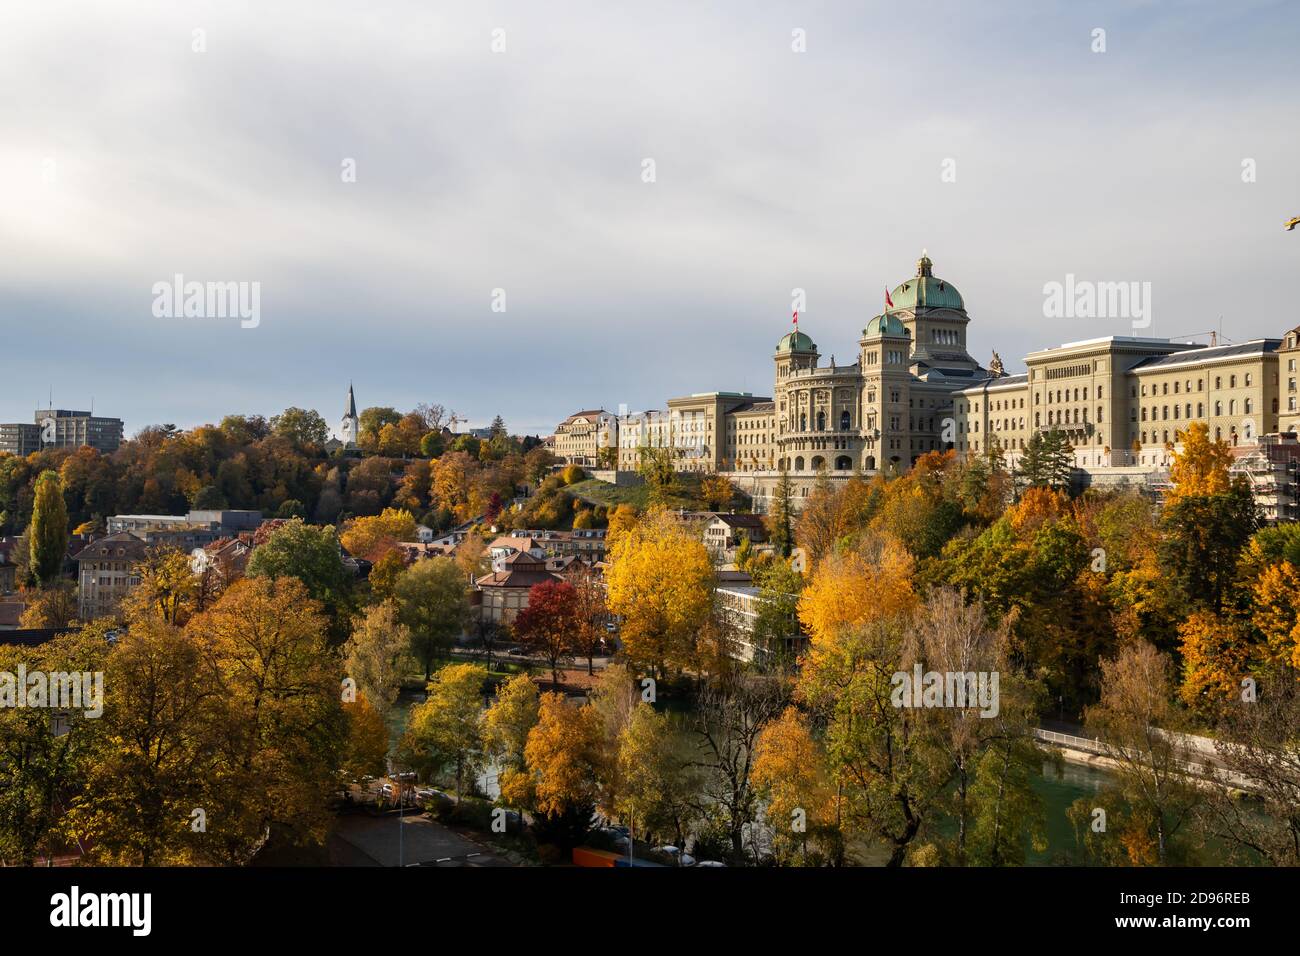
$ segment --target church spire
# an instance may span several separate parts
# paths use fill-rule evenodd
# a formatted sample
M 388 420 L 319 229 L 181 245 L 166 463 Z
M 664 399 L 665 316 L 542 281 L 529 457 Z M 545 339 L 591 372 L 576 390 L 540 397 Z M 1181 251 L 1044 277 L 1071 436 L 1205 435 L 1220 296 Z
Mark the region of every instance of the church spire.
M 353 388 L 352 384 L 350 381 L 348 392 L 348 398 L 346 415 L 353 418 L 357 417 Z

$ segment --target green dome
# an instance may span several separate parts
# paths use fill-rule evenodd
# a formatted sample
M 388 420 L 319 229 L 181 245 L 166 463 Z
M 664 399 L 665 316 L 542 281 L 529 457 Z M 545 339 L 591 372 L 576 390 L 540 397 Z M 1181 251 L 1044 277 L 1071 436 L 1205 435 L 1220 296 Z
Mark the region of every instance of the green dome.
M 932 262 L 924 253 L 917 265 L 917 275 L 893 289 L 890 295 L 893 304 L 891 310 L 926 308 L 940 308 L 964 310 L 964 302 L 958 290 L 949 283 L 932 275 Z
M 817 349 L 815 343 L 807 334 L 797 331 L 792 331 L 781 338 L 776 349 L 777 352 L 792 352 L 815 353 Z
M 886 313 L 884 315 L 873 317 L 868 323 L 864 331 L 864 336 L 885 335 L 902 336 L 907 334 L 902 322 L 894 314 Z

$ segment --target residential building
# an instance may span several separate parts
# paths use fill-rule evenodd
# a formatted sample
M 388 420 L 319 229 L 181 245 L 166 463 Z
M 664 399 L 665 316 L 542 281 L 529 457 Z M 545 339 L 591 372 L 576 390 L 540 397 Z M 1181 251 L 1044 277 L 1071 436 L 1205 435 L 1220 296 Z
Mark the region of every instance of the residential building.
M 766 526 L 761 515 L 753 514 L 719 513 L 704 527 L 703 540 L 709 552 L 716 558 L 728 555 L 740 546 L 741 540 L 748 540 L 754 544 L 766 541 Z
M 140 583 L 135 565 L 144 558 L 150 545 L 144 538 L 130 531 L 121 531 L 94 541 L 79 551 L 74 557 L 78 567 L 77 577 L 80 597 L 79 617 L 84 621 L 99 617 L 115 615 L 121 600 L 131 588 Z

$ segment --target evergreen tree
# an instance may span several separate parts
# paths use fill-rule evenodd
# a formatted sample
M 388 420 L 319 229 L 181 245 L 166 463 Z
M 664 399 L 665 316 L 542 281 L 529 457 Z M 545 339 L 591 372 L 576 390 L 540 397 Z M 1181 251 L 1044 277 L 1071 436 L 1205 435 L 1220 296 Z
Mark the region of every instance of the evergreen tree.
M 1020 460 L 1019 475 L 1029 487 L 1050 487 L 1056 489 L 1068 488 L 1072 466 L 1073 448 L 1063 432 L 1053 429 L 1048 432 L 1036 432 L 1032 435 Z
M 791 484 L 786 467 L 783 462 L 774 495 L 769 521 L 769 537 L 779 556 L 786 559 L 790 556 L 794 543 L 792 512 L 792 495 Z
M 58 474 L 50 469 L 42 473 L 36 484 L 33 512 L 28 534 L 30 574 L 41 587 L 48 587 L 58 579 L 68 547 L 68 515 Z

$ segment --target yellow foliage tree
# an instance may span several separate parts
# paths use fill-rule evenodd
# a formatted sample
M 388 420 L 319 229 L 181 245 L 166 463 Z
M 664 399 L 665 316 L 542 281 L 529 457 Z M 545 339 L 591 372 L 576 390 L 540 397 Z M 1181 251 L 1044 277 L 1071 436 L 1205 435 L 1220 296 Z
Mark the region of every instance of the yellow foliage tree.
M 750 776 L 754 786 L 767 797 L 766 819 L 772 827 L 779 856 L 793 860 L 795 849 L 801 849 L 806 861 L 809 838 L 824 844 L 837 863 L 841 855 L 838 833 L 838 810 L 835 789 L 831 780 L 824 753 L 813 736 L 807 719 L 796 707 L 786 707 L 781 717 L 764 727 L 757 740 Z
M 382 552 L 394 542 L 416 540 L 416 521 L 411 513 L 402 509 L 386 508 L 380 515 L 360 517 L 348 522 L 340 536 L 341 544 L 351 555 L 372 560 L 380 556 L 377 552 Z
M 535 811 L 549 817 L 560 817 L 576 812 L 589 814 L 597 796 L 597 773 L 600 762 L 600 733 L 595 713 L 589 705 L 578 707 L 570 705 L 561 693 L 548 693 L 541 696 L 538 722 L 529 734 L 525 750 L 525 760 L 532 784 Z
M 609 610 L 623 619 L 621 635 L 628 661 L 663 672 L 667 667 L 686 668 L 694 662 L 697 636 L 709 618 L 713 599 L 714 570 L 704 543 L 662 509 L 657 509 L 619 537 L 610 555 L 610 565 L 606 573 Z
M 1244 630 L 1240 625 L 1207 611 L 1197 611 L 1179 626 L 1183 664 L 1183 678 L 1179 688 L 1180 698 L 1189 706 L 1211 717 L 1226 703 L 1239 694 L 1243 677 L 1247 675 L 1249 648 Z
M 1229 490 L 1230 484 L 1228 469 L 1234 459 L 1229 445 L 1222 440 L 1210 440 L 1208 425 L 1199 421 L 1190 425 L 1182 434 L 1182 452 L 1175 455 L 1170 471 L 1170 480 L 1174 486 L 1167 496 L 1167 502 L 1181 498 L 1225 493 Z
M 608 515 L 608 523 L 605 540 L 607 551 L 612 552 L 620 536 L 635 527 L 639 519 L 638 513 L 633 506 L 626 504 L 620 504 Z
M 860 551 L 833 556 L 821 564 L 800 596 L 798 607 L 799 619 L 810 636 L 814 655 L 818 646 L 832 643 L 840 631 L 911 610 L 916 604 L 916 595 L 912 585 L 914 562 L 910 554 L 894 540 L 886 539 L 879 549 L 879 556 L 875 561 Z
M 1261 650 L 1265 663 L 1300 668 L 1300 571 L 1288 561 L 1266 566 L 1261 572 L 1252 590 L 1254 609 L 1252 623 L 1265 638 L 1265 646 Z
M 1008 516 L 1014 529 L 1019 535 L 1028 536 L 1040 528 L 1043 524 L 1060 518 L 1069 508 L 1068 495 L 1047 486 L 1034 486 L 1025 489 L 1019 502 L 1008 510 Z

